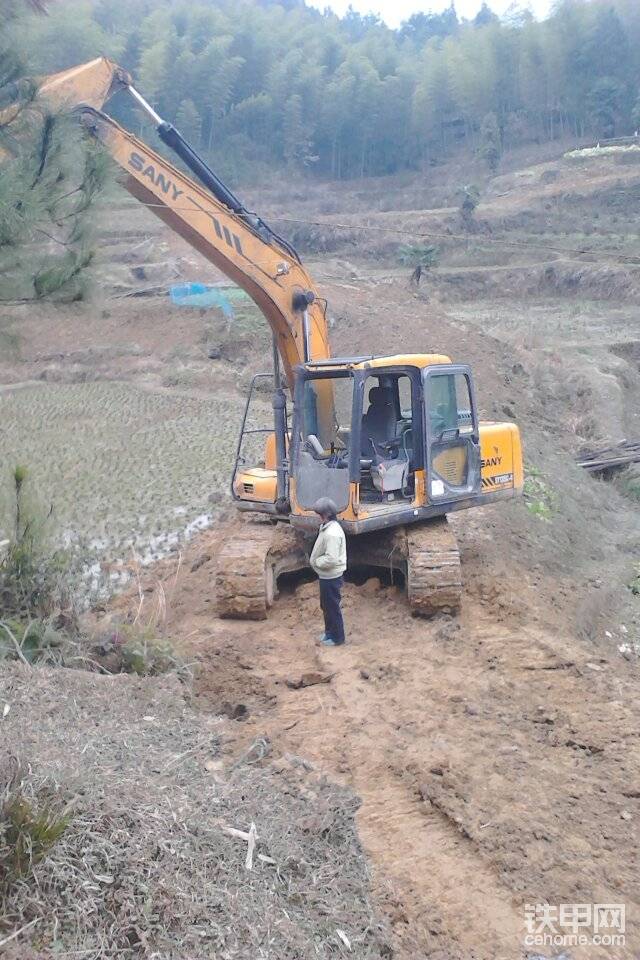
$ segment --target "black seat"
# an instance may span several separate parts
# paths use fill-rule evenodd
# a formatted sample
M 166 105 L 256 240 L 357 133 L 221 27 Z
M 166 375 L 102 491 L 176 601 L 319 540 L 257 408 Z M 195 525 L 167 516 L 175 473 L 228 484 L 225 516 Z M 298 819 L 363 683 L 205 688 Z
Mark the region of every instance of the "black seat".
M 372 441 L 377 444 L 394 439 L 397 420 L 393 404 L 393 393 L 391 388 L 378 386 L 370 388 L 369 395 L 369 407 L 364 415 L 362 420 L 361 455 L 365 458 L 372 458 L 376 453 Z

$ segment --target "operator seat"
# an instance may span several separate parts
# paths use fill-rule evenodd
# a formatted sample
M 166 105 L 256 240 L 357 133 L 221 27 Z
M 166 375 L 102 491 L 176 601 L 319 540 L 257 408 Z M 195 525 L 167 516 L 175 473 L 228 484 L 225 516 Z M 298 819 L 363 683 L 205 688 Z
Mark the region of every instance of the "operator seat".
M 370 389 L 369 394 L 369 406 L 362 419 L 361 454 L 363 458 L 373 458 L 376 452 L 371 441 L 378 443 L 393 439 L 395 435 L 397 419 L 394 409 L 392 388 L 388 387 L 377 386 Z

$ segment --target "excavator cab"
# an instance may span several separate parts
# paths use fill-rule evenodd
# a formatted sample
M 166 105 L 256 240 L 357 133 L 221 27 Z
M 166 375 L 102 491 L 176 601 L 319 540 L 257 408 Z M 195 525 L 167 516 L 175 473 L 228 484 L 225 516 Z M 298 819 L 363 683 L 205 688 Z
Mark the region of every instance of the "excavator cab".
M 256 432 L 268 434 L 265 457 L 257 467 L 247 467 L 246 457 L 238 456 L 232 484 L 234 497 L 242 508 L 265 512 L 290 521 L 293 526 L 311 530 L 318 522 L 312 508 L 321 496 L 329 496 L 338 506 L 339 519 L 348 533 L 361 533 L 431 518 L 519 493 L 522 484 L 520 439 L 515 424 L 479 422 L 472 372 L 469 366 L 451 363 L 447 356 L 426 354 L 384 358 L 366 357 L 311 361 L 295 368 L 293 411 L 286 419 L 286 496 L 278 502 L 274 435 L 267 426 Z
M 441 505 L 472 500 L 481 495 L 480 431 L 470 368 L 449 363 L 446 357 L 425 355 L 399 358 L 360 358 L 309 363 L 296 369 L 296 385 L 291 440 L 290 481 L 291 521 L 294 526 L 308 526 L 313 506 L 320 496 L 328 496 L 336 502 L 345 530 L 355 532 L 378 529 L 400 522 L 409 522 L 444 512 Z M 333 402 L 327 405 L 328 394 Z
M 313 509 L 320 496 L 329 496 L 338 506 L 338 518 L 346 532 L 349 570 L 376 569 L 404 582 L 412 611 L 424 615 L 456 610 L 462 593 L 459 552 L 446 515 L 456 511 L 519 495 L 523 482 L 520 437 L 516 424 L 479 421 L 471 369 L 439 354 L 387 356 L 307 361 L 294 367 L 293 405 L 286 417 L 286 498 L 279 500 L 275 434 L 268 434 L 264 462 L 257 468 L 248 468 L 242 456 L 237 461 L 233 483 L 234 497 L 241 510 L 258 511 L 288 522 L 273 543 L 266 537 L 259 564 L 254 558 L 243 574 L 241 602 L 235 577 L 219 574 L 216 582 L 226 616 L 264 616 L 274 594 L 279 574 L 305 568 L 309 536 L 320 522 Z M 254 527 L 252 543 L 258 544 Z M 235 552 L 229 559 L 239 563 Z

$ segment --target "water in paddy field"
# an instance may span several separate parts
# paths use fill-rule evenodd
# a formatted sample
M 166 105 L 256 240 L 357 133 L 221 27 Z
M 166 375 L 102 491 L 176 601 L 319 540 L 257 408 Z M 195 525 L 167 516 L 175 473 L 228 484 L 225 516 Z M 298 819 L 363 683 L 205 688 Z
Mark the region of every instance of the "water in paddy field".
M 34 493 L 43 506 L 53 505 L 51 533 L 53 540 L 87 560 L 88 576 L 92 589 L 99 589 L 105 561 L 108 566 L 107 587 L 121 586 L 125 569 L 118 570 L 117 561 L 148 564 L 174 550 L 213 521 L 212 503 L 228 486 L 237 433 L 237 422 L 228 402 L 212 397 L 195 397 L 139 390 L 125 383 L 99 382 L 75 384 L 44 384 L 4 393 L 1 399 L 3 428 L 0 432 L 0 463 L 27 465 Z

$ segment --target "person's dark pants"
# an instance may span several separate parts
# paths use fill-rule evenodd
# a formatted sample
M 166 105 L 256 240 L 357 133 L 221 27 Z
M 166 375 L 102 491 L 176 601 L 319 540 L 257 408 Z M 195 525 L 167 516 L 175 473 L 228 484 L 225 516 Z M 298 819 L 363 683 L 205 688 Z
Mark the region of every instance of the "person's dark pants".
M 343 576 L 330 579 L 319 579 L 320 591 L 320 604 L 324 615 L 325 629 L 326 634 L 337 644 L 344 643 L 345 637 L 344 626 L 341 608 L 341 591 L 343 584 Z

